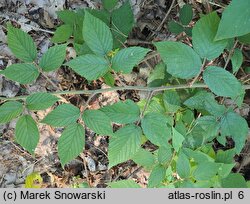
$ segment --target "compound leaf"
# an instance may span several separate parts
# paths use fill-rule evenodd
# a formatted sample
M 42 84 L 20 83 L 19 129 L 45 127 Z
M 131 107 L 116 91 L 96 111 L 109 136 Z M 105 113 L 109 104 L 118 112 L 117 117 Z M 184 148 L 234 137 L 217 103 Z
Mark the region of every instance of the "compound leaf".
M 96 133 L 102 135 L 112 135 L 113 133 L 112 127 L 111 125 L 111 121 L 107 115 L 103 112 L 99 110 L 85 110 L 83 115 L 82 117 L 86 125 L 92 130 Z
M 128 47 L 130 48 L 125 48 L 121 50 L 116 54 L 112 60 L 112 69 L 113 69 L 118 72 L 120 71 L 124 73 L 129 73 L 132 71 L 133 67 L 137 65 L 144 57 L 149 51 L 150 50 L 145 48 L 139 47 Z
M 114 104 L 110 106 L 107 106 L 101 109 L 111 120 L 113 122 L 119 123 L 123 124 L 130 123 L 134 122 L 139 119 L 140 114 L 140 110 L 138 106 L 132 101 L 131 100 L 127 100 L 124 102 L 119 102 Z
M 47 71 L 52 71 L 57 69 L 58 68 L 62 65 L 66 55 L 66 45 L 56 45 L 52 47 L 48 49 L 48 50 L 42 57 L 40 61 L 39 65 L 43 70 L 49 72 Z
M 141 123 L 143 131 L 146 137 L 154 144 L 160 146 L 164 145 L 163 146 L 168 144 L 168 141 L 171 137 L 171 128 L 168 126 L 167 121 L 168 123 L 168 118 L 164 115 L 159 113 L 153 112 L 149 112 L 143 118 Z
M 14 27 L 10 24 L 8 24 L 7 29 L 8 27 L 8 32 L 7 36 L 8 42 L 8 46 L 16 57 L 20 59 L 25 62 L 32 62 L 36 59 L 37 55 L 37 51 L 36 46 L 31 37 L 25 32 L 20 29 L 18 29 Z
M 215 37 L 220 20 L 220 19 L 216 12 L 212 12 L 198 20 L 193 28 L 192 33 L 193 46 L 195 51 L 199 54 L 201 58 L 206 58 L 210 60 L 217 58 L 223 51 L 227 44 L 227 40 L 214 41 L 214 37 Z
M 156 165 L 158 166 L 155 166 L 151 173 L 149 177 L 148 183 L 148 187 L 150 188 L 157 187 L 162 181 L 165 177 L 166 171 L 165 167 L 161 165 Z
M 242 91 L 242 87 L 240 83 L 235 77 L 234 75 L 227 71 L 222 68 L 214 66 L 210 66 L 208 67 L 207 67 L 203 74 L 203 78 L 205 82 L 211 90 L 213 92 L 217 95 L 219 96 L 230 97 L 235 97 Z
M 167 72 L 176 77 L 184 79 L 189 79 L 197 75 L 199 72 L 201 65 L 202 65 L 201 60 L 197 53 L 190 47 L 180 42 L 176 42 L 166 41 L 164 42 L 159 42 L 155 43 L 156 48 L 157 46 L 157 51 L 159 52 L 161 57 L 163 61 L 167 66 Z
M 133 155 L 132 159 L 135 163 L 144 167 L 145 168 L 150 168 L 154 165 L 155 161 L 155 159 L 153 155 L 153 154 L 146 150 L 142 148 L 141 148 Z
M 179 34 L 184 31 L 184 30 L 183 26 L 176 22 L 172 20 L 172 21 L 169 22 L 168 27 L 170 31 L 171 32 L 178 35 Z
M 39 139 L 39 131 L 37 127 L 36 123 L 30 115 L 23 115 L 25 116 L 21 116 L 17 122 L 15 131 L 16 141 L 24 148 L 32 154 L 33 154 L 38 143 Z
M 70 104 L 63 104 L 61 105 L 60 105 L 46 116 L 41 122 L 56 127 L 62 127 L 67 126 L 73 123 L 79 118 L 80 114 L 80 110 L 76 107 Z
M 133 27 L 134 23 L 134 18 L 132 9 L 130 4 L 129 1 L 126 1 L 122 6 L 112 12 L 112 17 L 111 15 L 112 23 L 111 27 L 112 29 L 112 33 L 114 37 L 114 48 L 119 48 L 127 38 Z
M 135 153 L 140 149 L 142 132 L 140 128 L 138 126 L 132 125 L 128 125 L 118 130 L 110 139 L 108 154 L 109 162 L 109 168 L 110 168 L 118 164 L 126 161 L 132 158 Z
M 194 172 L 193 175 L 196 180 L 209 180 L 216 175 L 221 165 L 220 164 L 208 161 L 202 163 L 199 163 L 197 166 L 197 167 Z
M 28 96 L 26 100 L 26 107 L 30 110 L 44 110 L 52 106 L 55 102 L 59 100 L 59 98 L 51 94 L 47 93 L 35 93 L 33 94 Z
M 111 10 L 117 5 L 118 1 L 119 0 L 102 0 L 103 6 L 105 9 L 110 10 Z
M 176 165 L 176 170 L 178 174 L 182 179 L 184 178 L 188 178 L 190 176 L 191 170 L 191 166 L 189 160 L 185 154 L 181 152 L 178 157 Z
M 35 65 L 26 63 L 22 63 L 18 64 L 13 64 L 7 67 L 5 70 L 1 71 L 1 74 L 3 74 L 8 78 L 21 84 L 29 84 L 31 83 L 38 78 L 39 74 L 39 72 Z
M 232 136 L 233 140 L 234 138 L 236 151 L 239 154 L 245 143 L 245 140 L 248 134 L 248 125 L 245 119 L 238 114 L 234 112 L 227 112 L 222 118 L 220 123 L 221 127 L 221 134 L 225 136 Z
M 66 25 L 62 25 L 58 27 L 57 28 L 54 34 L 54 35 L 51 40 L 54 43 L 62 43 L 67 41 L 71 36 L 73 32 L 73 25 L 65 24 Z
M 176 129 L 172 127 L 172 135 L 173 133 L 172 141 L 172 145 L 176 152 L 178 152 L 181 147 L 182 147 L 182 144 L 185 139 L 183 135 L 179 133 Z
M 14 101 L 9 101 L 11 102 L 7 102 L 0 106 L 0 124 L 3 123 L 7 123 L 11 121 L 13 119 L 17 117 L 21 114 L 23 110 L 23 106 L 20 102 Z
M 247 188 L 247 184 L 243 176 L 239 173 L 233 173 L 229 174 L 226 178 L 223 178 L 221 182 L 222 188 Z
M 76 157 L 83 151 L 85 143 L 85 131 L 82 125 L 77 123 L 69 126 L 65 129 L 59 139 L 58 144 L 58 152 L 61 164 L 63 166 L 68 162 L 75 158 Z
M 241 36 L 249 33 L 250 31 L 250 1 L 248 0 L 233 0 L 226 8 L 222 14 L 222 16 L 218 29 L 215 39 L 218 40 L 229 38 L 232 38 L 237 36 Z
M 192 19 L 193 17 L 193 15 L 192 6 L 188 4 L 185 4 L 180 10 L 180 20 L 183 25 L 188 25 Z
M 85 11 L 85 13 L 83 25 L 83 36 L 84 40 L 88 46 L 95 54 L 103 56 L 107 54 L 108 52 L 112 50 L 113 46 L 113 40 L 111 32 L 106 24 L 99 19 L 90 14 L 89 12 Z
M 240 49 L 236 48 L 234 51 L 234 53 L 231 59 L 233 71 L 233 73 L 237 72 L 241 66 L 243 62 L 243 55 Z
M 95 80 L 104 75 L 109 69 L 109 65 L 107 60 L 103 57 L 91 54 L 85 54 L 87 55 L 80 56 L 66 63 L 66 65 L 72 68 L 75 72 L 84 77 L 88 80 Z

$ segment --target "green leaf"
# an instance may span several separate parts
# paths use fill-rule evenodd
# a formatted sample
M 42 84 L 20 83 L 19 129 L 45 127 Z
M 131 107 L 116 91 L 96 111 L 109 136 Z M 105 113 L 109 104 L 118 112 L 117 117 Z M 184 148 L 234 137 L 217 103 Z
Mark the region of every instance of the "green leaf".
M 250 33 L 247 34 L 239 37 L 238 36 L 239 41 L 243 44 L 250 44 Z
M 181 107 L 180 98 L 178 94 L 175 90 L 167 90 L 169 91 L 165 91 L 163 95 L 163 100 L 165 108 L 167 112 L 174 113 L 180 109 Z
M 88 46 L 95 54 L 100 55 L 102 56 L 107 55 L 108 52 L 112 50 L 113 44 L 113 40 L 111 32 L 106 24 L 99 19 L 95 17 L 88 12 L 85 11 L 85 13 L 83 25 L 83 36 L 84 40 Z
M 118 1 L 119 0 L 102 0 L 103 6 L 105 9 L 110 10 L 111 10 L 117 5 Z
M 139 47 L 128 47 L 130 48 L 125 48 L 119 51 L 112 59 L 112 69 L 113 69 L 118 72 L 129 73 L 132 71 L 133 67 L 137 65 L 145 56 L 150 50 L 145 48 Z
M 132 123 L 138 120 L 140 116 L 140 110 L 138 106 L 132 101 L 130 100 L 126 100 L 125 102 L 121 102 L 121 101 L 109 106 L 107 106 L 101 109 L 111 120 L 113 122 L 119 123 L 121 124 Z
M 217 163 L 206 161 L 207 162 L 199 163 L 197 166 L 197 167 L 194 172 L 193 175 L 196 180 L 209 180 L 216 175 L 221 165 Z
M 225 48 L 227 44 L 227 40 L 214 41 L 214 37 L 215 37 L 220 20 L 220 19 L 216 12 L 213 12 L 199 19 L 193 28 L 192 33 L 192 39 L 194 50 L 199 54 L 201 58 L 206 58 L 209 60 L 215 59 L 216 58 L 222 53 Z
M 93 81 L 91 80 L 95 80 L 104 75 L 106 74 L 109 69 L 109 65 L 107 60 L 104 58 L 100 56 L 89 54 L 81 56 L 80 56 L 66 63 L 66 65 L 72 68 L 75 72 L 84 77 L 88 80 Z
M 182 147 L 182 144 L 185 139 L 183 135 L 179 133 L 176 129 L 172 127 L 172 135 L 173 133 L 172 141 L 172 145 L 176 152 L 178 152 L 181 147 Z
M 103 76 L 104 80 L 105 84 L 106 84 L 111 87 L 113 87 L 115 83 L 115 79 L 113 75 L 111 74 L 113 73 L 108 72 Z
M 231 59 L 233 69 L 233 73 L 237 72 L 241 66 L 243 62 L 243 55 L 240 49 L 236 48 L 234 51 L 234 53 Z
M 192 6 L 188 4 L 185 4 L 180 10 L 180 20 L 183 25 L 188 25 L 192 19 L 193 17 L 193 15 Z
M 199 118 L 196 121 L 197 125 L 201 126 L 204 131 L 205 129 L 207 137 L 206 139 L 212 139 L 218 135 L 218 133 L 220 126 L 219 126 L 217 118 L 213 116 L 203 116 Z
M 234 112 L 227 112 L 222 118 L 220 123 L 221 127 L 221 134 L 225 136 L 230 136 L 234 139 L 235 143 L 235 146 L 237 154 L 240 153 L 240 152 L 243 147 L 245 143 L 246 138 L 248 134 L 248 125 L 245 119 L 238 114 Z
M 25 62 L 34 62 L 37 56 L 37 51 L 36 46 L 31 37 L 26 33 L 20 29 L 18 29 L 14 27 L 10 24 L 7 25 L 8 32 L 7 36 L 8 42 L 8 46 L 16 57 L 20 59 Z
M 76 107 L 70 104 L 64 104 L 60 105 L 46 116 L 41 122 L 56 127 L 62 127 L 70 125 L 76 121 L 80 116 L 80 110 Z
M 64 24 L 66 25 L 62 25 L 58 27 L 57 28 L 54 34 L 54 35 L 51 40 L 54 43 L 62 43 L 67 41 L 71 36 L 73 32 L 73 26 L 68 24 Z
M 232 1 L 231 1 L 230 5 L 226 7 L 226 8 L 222 14 L 222 16 L 217 33 L 215 39 L 218 40 L 229 38 L 232 38 L 237 36 L 241 36 L 249 33 L 250 31 L 250 9 L 249 11 L 250 5 L 250 1 L 248 0 L 234 0 Z
M 74 46 L 74 48 L 78 56 L 83 55 L 89 54 L 93 54 L 93 53 L 89 47 L 88 47 L 86 43 L 79 44 L 75 43 L 73 44 Z
M 109 165 L 109 169 L 114 166 L 118 164 L 126 161 L 132 158 L 139 149 L 140 149 L 142 132 L 140 128 L 138 126 L 132 125 L 128 125 L 118 130 L 110 139 L 109 147 L 108 151 Z
M 32 64 L 21 63 L 19 64 L 13 64 L 9 66 L 4 70 L 0 73 L 3 74 L 7 77 L 7 78 L 20 83 L 21 84 L 29 84 L 31 83 L 38 78 L 39 74 L 38 69 Z
M 151 173 L 149 177 L 148 183 L 148 187 L 151 188 L 156 187 L 162 182 L 165 177 L 166 171 L 165 167 L 161 165 L 156 165 L 158 166 L 155 166 Z
M 39 63 L 39 65 L 43 70 L 44 71 L 52 71 L 57 69 L 58 68 L 62 65 L 66 55 L 66 46 L 68 45 L 56 45 L 52 47 L 48 49 L 48 50 L 42 57 Z
M 173 152 L 172 154 L 172 149 L 171 145 L 167 145 L 165 146 L 160 146 L 160 148 L 158 150 L 158 162 L 163 165 L 167 163 L 171 160 L 172 156 Z
M 3 123 L 7 123 L 11 121 L 13 119 L 17 117 L 21 114 L 23 110 L 23 106 L 20 102 L 14 101 L 9 101 L 11 102 L 7 102 L 0 106 L 0 124 Z
M 73 25 L 77 19 L 77 15 L 74 11 L 66 10 L 61 10 L 63 11 L 58 11 L 56 12 L 59 19 L 65 23 L 68 24 Z
M 142 148 L 140 148 L 132 157 L 131 159 L 137 164 L 142 166 L 147 169 L 151 168 L 154 164 L 155 163 L 155 159 L 152 153 Z
M 189 107 L 193 109 L 204 110 L 215 116 L 221 116 L 226 110 L 225 106 L 221 105 L 219 105 L 214 96 L 212 93 L 204 91 L 200 91 L 193 96 L 185 101 L 184 104 Z
M 30 174 L 25 178 L 25 186 L 23 187 L 28 188 L 41 188 L 43 180 L 40 174 L 36 172 L 34 172 Z
M 199 73 L 201 65 L 202 65 L 201 60 L 197 53 L 190 47 L 182 43 L 178 42 L 164 41 L 166 42 L 159 42 L 155 43 L 157 50 L 160 54 L 163 61 L 167 66 L 167 70 L 172 76 L 184 79 L 189 79 L 195 76 Z
M 187 148 L 182 148 L 183 153 L 189 157 L 189 159 L 193 160 L 197 163 L 211 162 L 215 162 L 213 161 L 215 160 L 208 155 L 198 150 L 195 150 L 195 151 L 191 149 Z
M 170 21 L 168 25 L 169 31 L 173 33 L 178 35 L 179 34 L 184 31 L 184 30 L 183 26 L 176 22 L 172 20 L 173 21 Z
M 178 174 L 182 179 L 187 178 L 191 177 L 190 176 L 191 170 L 191 166 L 189 160 L 185 154 L 181 152 L 178 157 L 176 165 L 176 170 Z
M 25 116 L 21 116 L 17 122 L 15 132 L 16 141 L 24 148 L 32 154 L 34 154 L 34 152 L 39 140 L 39 132 L 36 123 L 30 115 L 23 115 Z
M 133 180 L 121 180 L 117 181 L 108 183 L 108 186 L 112 188 L 141 188 L 139 184 L 138 184 Z
M 242 88 L 241 84 L 240 83 L 235 77 L 234 75 L 227 71 L 222 68 L 214 66 L 210 66 L 206 68 L 206 69 L 203 73 L 203 78 L 206 84 L 208 85 L 209 89 L 217 95 L 219 96 L 230 97 L 235 97 L 241 92 Z
M 222 188 L 247 188 L 247 186 L 246 182 L 244 178 L 241 174 L 237 173 L 232 173 L 230 174 L 225 178 L 223 179 L 222 180 L 221 182 Z
M 166 67 L 164 63 L 160 63 L 156 65 L 153 70 L 150 74 L 147 80 L 147 84 L 149 84 L 156 80 L 162 80 L 166 77 L 165 76 Z
M 95 17 L 99 19 L 103 22 L 108 26 L 110 26 L 110 21 L 111 13 L 108 11 L 104 9 L 103 10 L 91 9 L 87 9 L 84 11 L 88 10 L 86 11 L 88 12 Z
M 221 163 L 230 164 L 234 162 L 235 150 L 236 149 L 232 149 L 228 150 L 224 150 L 226 151 L 221 150 L 217 150 L 219 151 L 217 152 L 215 161 L 218 163 Z
M 222 164 L 220 168 L 219 169 L 218 174 L 221 178 L 225 178 L 226 177 L 231 173 L 233 168 L 235 165 L 235 163 L 230 163 L 232 164 Z
M 168 121 L 167 117 L 162 114 L 154 112 L 149 112 L 151 113 L 147 113 L 142 120 L 141 123 L 142 128 L 145 135 L 152 143 L 159 146 L 163 146 L 168 144 L 168 141 L 171 137 L 171 128 L 167 125 Z
M 185 26 L 184 31 L 187 35 L 187 36 L 192 37 L 192 28 L 188 27 L 186 27 Z
M 26 100 L 26 107 L 30 110 L 44 110 L 50 107 L 56 102 L 60 99 L 59 98 L 51 94 L 47 93 L 35 93 L 33 94 L 28 96 Z
M 101 111 L 99 110 L 85 110 L 83 114 L 82 118 L 87 126 L 96 133 L 102 135 L 109 135 L 107 136 L 113 135 L 113 129 L 112 131 L 111 121 L 107 115 Z
M 130 4 L 129 1 L 127 1 L 119 8 L 114 10 L 112 13 L 111 19 L 112 21 L 111 25 L 112 33 L 114 37 L 114 48 L 118 48 L 121 47 L 127 38 L 133 27 L 134 23 L 134 18 L 132 9 Z
M 82 125 L 75 123 L 77 124 L 72 124 L 65 129 L 59 139 L 58 144 L 58 152 L 61 164 L 63 166 L 70 161 L 76 157 L 83 151 L 85 143 L 85 131 Z

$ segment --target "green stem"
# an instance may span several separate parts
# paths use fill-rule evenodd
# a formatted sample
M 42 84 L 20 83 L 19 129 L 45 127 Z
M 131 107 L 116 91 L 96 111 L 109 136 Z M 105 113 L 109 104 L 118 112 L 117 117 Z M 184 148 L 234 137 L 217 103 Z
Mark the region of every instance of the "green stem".
M 174 90 L 181 89 L 200 88 L 207 88 L 209 87 L 205 84 L 200 83 L 198 84 L 193 84 L 191 88 L 189 84 L 174 85 L 170 86 L 152 87 L 132 86 L 126 86 L 107 88 L 103 89 L 91 90 L 87 90 L 67 91 L 62 91 L 50 92 L 51 94 L 56 95 L 77 95 L 82 94 L 87 95 L 96 94 L 113 91 L 132 90 L 141 91 L 152 92 L 158 92 L 167 90 L 171 90 L 176 89 Z M 24 96 L 20 96 L 7 98 L 5 97 L 0 97 L 0 100 L 7 101 L 20 100 L 24 100 L 30 95 L 26 95 Z M 243 87 L 245 90 L 250 89 L 250 85 L 243 85 Z

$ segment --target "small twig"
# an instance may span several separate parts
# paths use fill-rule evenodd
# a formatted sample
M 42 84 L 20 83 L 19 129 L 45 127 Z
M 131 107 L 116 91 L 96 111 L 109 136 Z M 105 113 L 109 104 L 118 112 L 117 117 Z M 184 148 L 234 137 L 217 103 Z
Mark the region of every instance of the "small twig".
M 169 15 L 174 5 L 175 1 L 176 0 L 172 0 L 172 2 L 165 16 L 160 24 L 155 31 L 156 32 L 158 32 L 161 28 L 165 22 Z M 153 34 L 149 37 L 151 38 L 154 34 Z
M 236 40 L 233 47 L 229 52 L 228 57 L 224 66 L 224 68 L 225 70 L 228 64 L 231 59 L 232 56 L 234 52 L 235 47 L 236 48 L 238 41 L 239 40 Z
M 130 179 L 132 177 L 137 173 L 143 169 L 143 167 L 141 166 L 139 167 L 129 174 L 126 178 L 126 179 Z
M 23 153 L 34 159 L 34 157 L 29 153 L 17 146 L 14 142 L 10 141 L 11 144 L 17 149 Z
M 61 90 L 53 81 L 49 79 L 49 77 L 44 74 L 45 73 L 40 72 L 43 77 L 57 90 L 60 90 L 61 92 Z
M 87 183 L 88 183 L 89 187 L 92 186 L 89 184 L 91 184 L 89 179 L 89 175 L 88 177 L 89 173 L 87 168 L 87 164 L 85 156 L 82 152 L 80 155 L 83 160 L 83 162 L 85 170 Z
M 199 72 L 193 80 L 191 81 L 190 86 L 191 88 L 193 85 L 199 77 L 200 75 L 203 71 L 205 67 L 206 63 L 206 58 L 204 58 L 202 65 Z

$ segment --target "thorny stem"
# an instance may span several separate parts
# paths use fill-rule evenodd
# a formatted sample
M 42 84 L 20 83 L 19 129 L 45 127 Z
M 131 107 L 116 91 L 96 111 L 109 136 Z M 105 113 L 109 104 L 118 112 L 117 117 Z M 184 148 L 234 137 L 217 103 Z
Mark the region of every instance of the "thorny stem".
M 91 90 L 86 90 L 66 91 L 62 91 L 50 92 L 51 94 L 56 95 L 76 95 L 83 94 L 88 95 L 102 93 L 121 90 L 130 90 L 143 91 L 152 92 L 150 91 L 158 92 L 168 90 L 186 89 L 195 88 L 208 88 L 207 84 L 199 83 L 197 84 L 193 84 L 193 86 L 191 88 L 189 84 L 184 84 L 168 86 L 153 87 L 133 86 L 126 86 L 107 88 L 103 89 Z M 24 95 L 26 96 L 20 96 L 7 98 L 5 97 L 0 97 L 0 100 L 5 101 L 25 100 L 29 95 Z M 250 85 L 243 85 L 243 89 L 247 90 L 250 89 Z
M 172 0 L 172 2 L 164 18 L 160 24 L 155 31 L 156 32 L 158 32 L 160 30 L 167 19 L 175 3 L 175 0 Z M 154 35 L 152 34 L 150 37 L 151 37 Z

